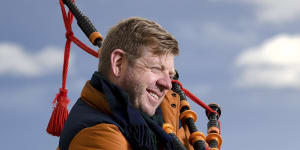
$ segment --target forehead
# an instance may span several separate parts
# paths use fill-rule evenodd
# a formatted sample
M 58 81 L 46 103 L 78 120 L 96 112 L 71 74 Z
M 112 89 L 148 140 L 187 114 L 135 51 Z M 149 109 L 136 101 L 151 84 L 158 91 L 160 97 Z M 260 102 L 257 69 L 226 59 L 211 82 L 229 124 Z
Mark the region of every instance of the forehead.
M 174 55 L 172 54 L 164 54 L 158 55 L 153 53 L 152 51 L 153 51 L 151 47 L 144 47 L 144 51 L 142 57 L 140 57 L 140 60 L 143 60 L 146 64 L 151 65 L 158 65 L 167 69 L 170 71 L 175 71 L 174 66 Z

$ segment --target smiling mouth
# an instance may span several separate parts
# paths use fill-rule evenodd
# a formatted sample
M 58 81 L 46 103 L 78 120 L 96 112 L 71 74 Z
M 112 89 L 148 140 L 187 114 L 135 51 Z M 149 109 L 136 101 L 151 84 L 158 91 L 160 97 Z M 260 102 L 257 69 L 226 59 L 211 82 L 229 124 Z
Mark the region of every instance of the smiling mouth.
M 146 91 L 150 94 L 148 95 L 151 95 L 154 99 L 159 100 L 159 96 L 156 94 L 150 91 Z

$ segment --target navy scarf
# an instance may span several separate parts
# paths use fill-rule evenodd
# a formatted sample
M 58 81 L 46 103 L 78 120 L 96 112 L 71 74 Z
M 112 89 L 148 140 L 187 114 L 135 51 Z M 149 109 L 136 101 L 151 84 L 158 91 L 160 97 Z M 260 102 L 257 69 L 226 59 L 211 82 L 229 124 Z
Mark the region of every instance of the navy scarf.
M 104 78 L 99 72 L 95 72 L 92 77 L 91 82 L 90 82 L 93 87 L 104 94 L 112 112 L 113 119 L 118 125 L 122 129 L 120 129 L 123 134 L 129 142 L 133 149 L 152 150 L 156 150 L 160 147 L 167 150 L 172 150 L 176 149 L 174 142 L 172 137 L 165 133 L 161 127 L 163 123 L 162 113 L 160 107 L 158 107 L 154 116 L 150 117 L 137 109 L 130 103 L 129 98 L 127 93 L 119 87 L 111 83 Z

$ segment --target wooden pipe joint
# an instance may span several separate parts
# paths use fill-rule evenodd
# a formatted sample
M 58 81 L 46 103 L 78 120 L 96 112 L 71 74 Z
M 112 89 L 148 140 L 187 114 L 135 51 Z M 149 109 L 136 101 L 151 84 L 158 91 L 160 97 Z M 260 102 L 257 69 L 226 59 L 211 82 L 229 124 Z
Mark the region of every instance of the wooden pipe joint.
M 167 123 L 164 123 L 163 125 L 163 129 L 167 134 L 174 133 L 174 129 L 172 125 Z
M 197 119 L 197 116 L 195 112 L 191 110 L 187 110 L 183 112 L 180 114 L 180 119 L 182 122 L 186 122 L 184 121 L 188 118 L 192 118 L 195 123 Z
M 218 144 L 218 148 L 219 150 L 222 144 L 222 139 L 220 135 L 216 133 L 211 133 L 207 135 L 206 140 L 207 143 L 210 143 L 210 141 L 215 140 L 216 140 Z
M 103 41 L 103 39 L 102 35 L 98 32 L 93 32 L 89 35 L 89 39 L 90 41 L 93 45 L 96 45 L 95 41 L 97 40 L 95 39 L 101 39 L 99 40 Z
M 188 109 L 189 110 L 190 110 L 190 106 L 188 101 L 186 100 L 181 100 L 180 103 L 180 111 L 183 107 L 187 107 Z
M 215 133 L 220 134 L 220 129 L 216 127 L 213 126 L 209 128 L 207 133 L 210 134 L 211 133 Z
M 201 131 L 197 131 L 195 132 L 194 132 L 190 135 L 189 140 L 190 144 L 193 145 L 194 145 L 195 142 L 200 141 L 205 141 L 206 137 L 205 137 L 204 133 L 200 132 Z

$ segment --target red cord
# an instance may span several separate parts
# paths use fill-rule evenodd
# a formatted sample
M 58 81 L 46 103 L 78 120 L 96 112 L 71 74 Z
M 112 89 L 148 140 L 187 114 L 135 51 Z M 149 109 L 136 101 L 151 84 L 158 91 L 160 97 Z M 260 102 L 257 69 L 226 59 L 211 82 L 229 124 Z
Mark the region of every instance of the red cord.
M 183 90 L 186 95 L 187 96 L 193 101 L 208 111 L 210 112 L 208 113 L 213 113 L 211 112 L 218 113 L 213 110 L 198 98 L 189 91 L 187 89 L 183 88 L 182 84 L 177 80 L 172 80 L 173 83 L 178 83 L 176 84 L 180 85 L 181 89 Z
M 88 53 L 97 58 L 98 58 L 98 52 L 92 49 L 87 46 L 74 36 L 72 36 L 74 35 L 70 36 L 70 38 L 75 44 Z

